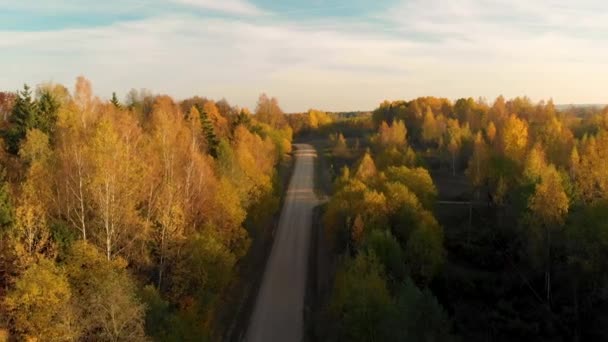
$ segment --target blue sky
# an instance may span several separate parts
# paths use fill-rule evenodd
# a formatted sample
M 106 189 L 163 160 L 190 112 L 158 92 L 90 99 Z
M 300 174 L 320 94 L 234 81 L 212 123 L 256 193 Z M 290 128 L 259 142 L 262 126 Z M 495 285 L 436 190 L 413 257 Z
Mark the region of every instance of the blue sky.
M 122 97 L 131 88 L 145 88 L 179 98 L 197 95 L 218 99 L 225 97 L 233 104 L 252 108 L 261 92 L 276 96 L 286 111 L 301 111 L 311 108 L 334 110 L 372 109 L 384 99 L 406 99 L 427 95 L 443 96 L 454 99 L 467 96 L 493 98 L 501 94 L 510 97 L 527 94 L 534 100 L 553 98 L 556 103 L 606 103 L 608 99 L 608 4 L 600 0 L 452 0 L 381 0 L 377 1 L 355 0 L 110 0 L 100 1 L 78 0 L 0 0 L 0 62 L 4 67 L 0 75 L 0 89 L 15 90 L 25 82 L 33 84 L 49 81 L 71 86 L 79 74 L 91 79 L 97 96 L 108 98 L 114 90 Z

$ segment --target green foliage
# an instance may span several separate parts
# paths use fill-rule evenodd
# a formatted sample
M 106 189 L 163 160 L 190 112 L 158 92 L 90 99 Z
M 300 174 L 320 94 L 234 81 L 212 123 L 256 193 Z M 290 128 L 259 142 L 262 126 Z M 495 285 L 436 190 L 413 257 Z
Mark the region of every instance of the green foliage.
M 110 101 L 111 104 L 114 105 L 115 108 L 120 109 L 122 108 L 122 104 L 121 106 L 120 102 L 117 97 L 116 92 L 113 92 L 112 95 L 112 97 Z
M 17 154 L 21 140 L 25 138 L 27 130 L 35 127 L 36 123 L 36 115 L 38 111 L 37 104 L 32 96 L 32 92 L 29 86 L 25 85 L 22 91 L 17 92 L 17 94 L 9 121 L 11 125 L 5 136 L 8 151 L 14 154 Z
M 220 142 L 215 131 L 215 129 L 212 122 L 208 116 L 207 113 L 201 105 L 197 105 L 197 109 L 200 114 L 200 119 L 202 127 L 203 134 L 206 140 L 208 153 L 214 157 L 218 157 L 218 146 Z
M 608 271 L 608 265 L 606 255 L 608 248 L 608 202 L 601 201 L 577 211 L 573 212 L 565 227 L 565 237 L 567 252 L 567 263 L 576 269 L 576 276 L 586 276 L 592 283 L 597 282 L 594 286 L 603 285 L 600 283 L 605 281 L 601 275 Z
M 425 208 L 430 209 L 433 207 L 437 194 L 437 190 L 429 173 L 425 168 L 410 168 L 403 166 L 401 167 L 389 167 L 385 173 L 388 181 L 398 182 L 406 186 L 409 190 L 413 192 L 423 205 Z
M 204 234 L 193 236 L 184 247 L 183 256 L 177 263 L 171 272 L 172 280 L 170 295 L 179 303 L 190 298 L 196 301 L 200 309 L 204 311 L 210 309 L 215 305 L 221 290 L 225 287 L 232 277 L 232 271 L 237 258 L 219 241 L 212 229 L 208 229 Z
M 61 221 L 55 221 L 50 224 L 50 229 L 52 238 L 55 246 L 61 251 L 61 255 L 67 255 L 69 252 L 73 243 L 77 240 L 78 236 L 74 230 L 69 228 L 65 222 Z
M 5 133 L 5 138 L 9 152 L 16 154 L 18 153 L 21 141 L 25 138 L 28 130 L 37 129 L 49 135 L 54 133 L 59 107 L 59 103 L 49 89 L 43 89 L 37 99 L 32 96 L 32 92 L 28 85 L 24 85 L 24 89 L 17 94 L 10 118 L 9 119 L 10 127 Z
M 451 333 L 451 322 L 447 313 L 432 294 L 429 289 L 420 290 L 410 279 L 406 279 L 400 288 L 396 298 L 395 309 L 396 313 L 391 316 L 392 324 L 390 331 L 392 335 L 390 340 L 399 341 L 411 341 L 440 342 L 453 340 Z
M 438 273 L 444 261 L 443 234 L 440 227 L 434 224 L 424 225 L 413 231 L 408 240 L 405 249 L 405 257 L 411 272 L 412 278 L 421 284 L 428 284 L 433 277 Z
M 386 333 L 383 326 L 387 319 L 392 305 L 392 300 L 389 294 L 384 277 L 382 266 L 374 255 L 362 253 L 354 259 L 347 259 L 337 273 L 334 287 L 334 291 L 330 307 L 333 318 L 339 324 L 337 340 L 360 341 L 381 341 L 385 339 Z
M 403 280 L 406 275 L 405 261 L 402 250 L 396 239 L 387 231 L 373 230 L 367 238 L 365 248 L 368 254 L 374 254 L 383 265 L 387 275 L 392 281 L 397 282 Z
M 37 101 L 38 105 L 38 114 L 36 120 L 37 121 L 34 127 L 51 136 L 54 134 L 57 120 L 58 116 L 58 111 L 60 107 L 60 103 L 55 97 L 55 96 L 50 89 L 43 89 L 41 92 Z
M 67 276 L 77 303 L 78 323 L 82 329 L 82 338 L 103 341 L 114 341 L 118 340 L 141 341 L 145 340 L 144 326 L 145 308 L 137 297 L 135 284 L 125 268 L 126 264 L 123 260 L 117 259 L 110 261 L 94 247 L 85 241 L 78 241 L 72 245 L 71 251 L 66 260 L 66 266 Z

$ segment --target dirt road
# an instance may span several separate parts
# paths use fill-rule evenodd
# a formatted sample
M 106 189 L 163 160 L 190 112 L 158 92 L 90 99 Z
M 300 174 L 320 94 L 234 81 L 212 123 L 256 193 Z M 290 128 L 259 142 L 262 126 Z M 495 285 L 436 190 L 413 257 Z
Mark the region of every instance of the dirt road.
M 250 320 L 246 338 L 247 342 L 292 341 L 301 342 L 303 335 L 303 319 L 304 299 L 306 288 L 309 249 L 311 236 L 312 210 L 317 203 L 317 199 L 314 192 L 314 160 L 316 153 L 312 146 L 305 144 L 295 144 L 295 166 L 284 203 L 272 250 L 268 259 L 254 309 Z

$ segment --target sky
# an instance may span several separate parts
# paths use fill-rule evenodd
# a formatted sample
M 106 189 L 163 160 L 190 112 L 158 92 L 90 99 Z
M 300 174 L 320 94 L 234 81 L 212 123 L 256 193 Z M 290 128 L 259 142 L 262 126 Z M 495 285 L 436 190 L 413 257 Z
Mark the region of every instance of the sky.
M 371 110 L 384 100 L 408 99 L 429 95 L 456 99 L 462 97 L 483 97 L 491 101 L 500 94 L 508 98 L 525 95 L 537 100 L 552 98 L 558 104 L 608 102 L 608 1 L 596 0 L 313 0 L 0 0 L 0 90 L 17 90 L 25 83 L 32 85 L 48 82 L 60 83 L 72 88 L 77 76 L 83 75 L 92 81 L 95 94 L 108 99 L 114 90 L 123 99 L 130 88 L 144 88 L 179 99 L 197 95 L 218 100 L 225 97 L 231 104 L 253 109 L 260 93 L 276 96 L 285 112 L 298 112 L 313 108 L 334 111 Z

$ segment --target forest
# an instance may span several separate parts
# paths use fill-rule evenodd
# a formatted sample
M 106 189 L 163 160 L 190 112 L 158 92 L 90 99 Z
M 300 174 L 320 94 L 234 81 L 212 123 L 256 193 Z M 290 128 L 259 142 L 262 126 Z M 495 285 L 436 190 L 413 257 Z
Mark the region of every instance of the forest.
M 168 96 L 133 90 L 122 103 L 115 94 L 109 102 L 94 96 L 91 82 L 79 76 L 72 91 L 61 85 L 49 83 L 1 94 L 2 129 L 0 208 L 0 339 L 51 341 L 187 341 L 218 340 L 223 328 L 220 317 L 230 314 L 226 292 L 238 280 L 237 265 L 247 253 L 252 240 L 261 234 L 278 209 L 282 190 L 277 171 L 290 152 L 292 133 L 275 99 L 261 95 L 255 113 L 230 106 L 226 100 L 214 101 L 199 97 L 176 101 Z
M 131 90 L 123 101 L 115 94 L 107 101 L 96 96 L 88 79 L 78 77 L 72 90 L 53 82 L 0 94 L 1 133 L 0 164 L 0 340 L 67 341 L 196 341 L 235 340 L 228 332 L 242 314 L 237 303 L 261 269 L 281 207 L 292 159 L 292 142 L 308 142 L 317 148 L 315 183 L 325 200 L 319 205 L 314 225 L 328 249 L 319 253 L 321 267 L 312 267 L 316 279 L 328 279 L 325 288 L 317 288 L 305 323 L 307 341 L 595 341 L 608 338 L 608 107 L 557 107 L 551 100 L 534 103 L 528 98 L 457 99 L 426 97 L 405 101 L 385 101 L 371 112 L 331 113 L 312 109 L 304 113 L 284 114 L 275 98 L 262 94 L 254 111 L 198 96 L 177 100 L 145 90 Z
M 608 107 L 564 107 L 559 111 L 552 101 L 534 103 L 526 96 L 507 100 L 501 96 L 491 103 L 484 99 L 459 99 L 454 102 L 444 98 L 425 97 L 407 101 L 385 101 L 369 115 L 339 116 L 319 130 L 329 139 L 317 147 L 330 166 L 329 185 L 326 190 L 331 196 L 323 208 L 320 224 L 332 251 L 327 259 L 332 285 L 319 300 L 309 334 L 318 340 L 355 341 L 597 341 L 608 339 L 607 323 L 608 262 Z M 311 134 L 311 128 L 304 124 L 293 125 L 295 133 Z

